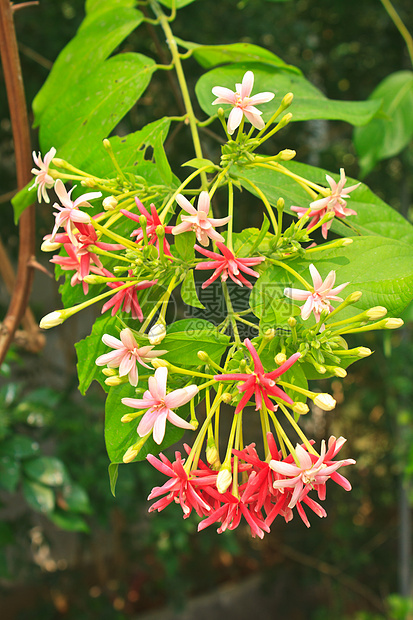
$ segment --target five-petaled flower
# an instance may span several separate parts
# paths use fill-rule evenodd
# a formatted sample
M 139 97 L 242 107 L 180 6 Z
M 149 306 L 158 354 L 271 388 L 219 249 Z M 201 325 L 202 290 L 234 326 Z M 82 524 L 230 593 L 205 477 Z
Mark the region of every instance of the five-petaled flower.
M 137 298 L 137 291 L 148 288 L 156 284 L 158 280 L 153 280 L 149 281 L 145 280 L 138 283 L 131 283 L 131 285 L 115 293 L 112 298 L 103 305 L 101 312 L 102 314 L 111 308 L 113 317 L 121 308 L 124 313 L 131 313 L 133 319 L 138 319 L 141 323 L 143 319 L 143 313 Z M 118 280 L 118 282 L 107 282 L 107 286 L 110 288 L 115 289 L 126 283 Z M 111 272 L 104 268 L 103 270 L 105 277 L 114 277 Z M 133 271 L 129 270 L 128 275 L 133 277 Z
M 203 289 L 216 280 L 220 275 L 222 281 L 225 282 L 230 277 L 232 281 L 241 286 L 245 285 L 252 289 L 252 284 L 239 272 L 241 271 L 253 277 L 259 277 L 259 273 L 251 269 L 250 266 L 256 265 L 265 260 L 265 257 L 238 258 L 222 242 L 215 242 L 222 254 L 220 254 L 206 250 L 196 245 L 194 246 L 196 250 L 205 256 L 214 260 L 198 263 L 195 270 L 204 270 L 215 269 L 213 275 L 201 285 Z
M 314 454 L 310 454 L 304 447 L 298 444 L 295 449 L 298 464 L 294 463 L 276 460 L 270 460 L 270 468 L 284 478 L 274 481 L 273 486 L 277 489 L 292 488 L 293 492 L 288 504 L 288 508 L 293 508 L 300 501 L 302 501 L 309 491 L 314 488 L 319 489 L 319 495 L 321 499 L 325 499 L 325 483 L 336 471 L 339 467 L 355 464 L 355 459 L 349 459 L 338 461 L 332 461 L 331 459 L 340 449 L 345 441 L 343 437 L 338 440 L 332 436 L 329 440 L 329 448 L 326 454 L 326 449 L 325 440 L 322 441 L 320 457 Z M 338 484 L 347 490 L 351 489 L 350 483 L 341 475 Z
M 357 215 L 356 211 L 346 207 L 347 203 L 346 200 L 349 196 L 349 193 L 359 187 L 360 183 L 358 183 L 345 189 L 344 186 L 346 182 L 345 172 L 343 168 L 340 169 L 340 179 L 338 183 L 329 175 L 325 175 L 331 189 L 331 194 L 326 197 L 317 200 L 310 203 L 309 207 L 311 210 L 307 208 L 292 206 L 291 210 L 297 213 L 299 218 L 307 214 L 311 219 L 307 227 L 309 229 L 313 228 L 323 217 L 327 213 L 334 213 L 335 217 L 344 218 L 350 215 Z M 329 230 L 332 224 L 332 220 L 322 224 L 322 236 L 326 239 Z
M 119 368 L 119 377 L 128 376 L 129 381 L 132 386 L 136 386 L 138 382 L 138 376 L 137 363 L 147 368 L 152 368 L 144 362 L 150 361 L 155 358 L 166 353 L 166 350 L 152 350 L 155 348 L 150 345 L 140 347 L 136 341 L 131 330 L 128 327 L 120 331 L 120 340 L 108 334 L 102 335 L 102 342 L 115 350 L 100 356 L 96 359 L 96 364 L 100 366 L 106 365 L 110 368 Z
M 256 104 L 262 104 L 270 101 L 275 97 L 274 93 L 266 92 L 259 93 L 251 97 L 250 95 L 254 84 L 254 75 L 252 71 L 247 71 L 244 75 L 241 85 L 237 83 L 235 92 L 225 87 L 216 86 L 212 89 L 212 93 L 218 98 L 211 104 L 215 105 L 222 104 L 230 104 L 234 106 L 229 115 L 227 125 L 229 134 L 232 135 L 237 127 L 241 124 L 243 114 L 251 124 L 256 128 L 260 130 L 264 128 L 265 124 L 261 116 L 262 112 L 255 107 Z
M 43 161 L 40 152 L 37 154 L 33 151 L 32 155 L 35 164 L 40 169 L 32 168 L 31 172 L 35 175 L 34 184 L 29 188 L 31 189 L 37 186 L 37 192 L 38 202 L 40 203 L 42 198 L 47 203 L 51 202 L 46 190 L 54 186 L 54 179 L 49 173 L 49 167 L 52 160 L 56 154 L 56 150 L 53 146 L 46 154 Z
M 194 430 L 194 427 L 172 411 L 173 408 L 179 407 L 189 402 L 198 392 L 198 388 L 195 384 L 172 391 L 168 395 L 166 392 L 166 386 L 168 370 L 164 367 L 160 367 L 156 369 L 154 376 L 149 378 L 148 383 L 149 388 L 144 394 L 142 399 L 126 398 L 121 399 L 123 404 L 130 407 L 140 409 L 147 409 L 140 422 L 137 428 L 137 432 L 141 438 L 153 430 L 153 438 L 156 443 L 160 444 L 164 438 L 167 419 L 176 426 L 186 429 Z
M 87 207 L 91 206 L 88 201 L 102 196 L 101 192 L 91 192 L 80 196 L 74 201 L 71 200 L 71 194 L 75 187 L 75 185 L 68 193 L 62 181 L 58 179 L 55 184 L 55 191 L 63 206 L 56 203 L 52 206 L 57 209 L 58 213 L 54 213 L 55 219 L 55 224 L 50 241 L 54 241 L 58 228 L 63 225 L 72 243 L 76 245 L 76 239 L 74 233 L 74 224 L 81 223 L 89 223 L 91 218 L 88 214 L 80 210 L 78 206 Z
M 215 226 L 221 226 L 229 222 L 230 216 L 223 218 L 211 218 L 207 216 L 210 208 L 210 200 L 208 192 L 204 191 L 200 193 L 198 200 L 198 210 L 194 208 L 192 204 L 181 194 L 176 197 L 176 200 L 183 210 L 190 214 L 187 216 L 183 215 L 181 218 L 183 221 L 172 229 L 172 234 L 175 235 L 189 231 L 195 231 L 197 240 L 204 246 L 209 246 L 209 240 L 224 242 L 224 237 L 215 231 Z
M 292 399 L 282 390 L 276 384 L 276 380 L 294 364 L 302 355 L 298 352 L 294 354 L 277 369 L 269 373 L 265 373 L 262 363 L 252 343 L 249 339 L 245 339 L 244 343 L 253 358 L 254 368 L 254 372 L 250 373 L 234 373 L 217 375 L 213 378 L 217 381 L 244 381 L 242 385 L 238 386 L 238 390 L 245 393 L 235 409 L 236 414 L 240 412 L 247 404 L 253 395 L 255 395 L 256 406 L 256 410 L 261 409 L 264 403 L 267 408 L 273 411 L 278 407 L 271 401 L 269 397 L 273 397 L 278 398 L 289 404 L 293 403 Z
M 155 206 L 152 202 L 150 205 L 150 214 L 148 211 L 137 197 L 135 197 L 135 202 L 141 215 L 145 216 L 147 221 L 146 228 L 146 233 L 149 244 L 154 244 L 159 254 L 159 240 L 156 231 L 157 227 L 161 225 L 164 227 L 165 233 L 171 233 L 174 226 L 163 226 L 161 222 Z M 142 228 L 133 231 L 130 236 L 136 236 L 136 242 L 138 243 L 144 240 L 144 236 Z M 139 223 L 139 216 L 126 210 L 121 210 L 122 214 L 136 222 Z M 163 246 L 164 254 L 171 255 L 170 246 L 165 237 L 163 239 Z
M 308 319 L 312 311 L 315 317 L 316 322 L 319 322 L 321 313 L 324 311 L 332 312 L 333 308 L 329 300 L 342 302 L 344 300 L 336 294 L 340 292 L 350 283 L 348 282 L 333 288 L 337 274 L 334 270 L 330 271 L 325 280 L 323 281 L 318 271 L 312 263 L 309 268 L 312 277 L 314 290 L 313 292 L 292 288 L 284 288 L 284 295 L 291 299 L 301 301 L 305 300 L 305 304 L 301 308 L 301 316 L 303 320 Z

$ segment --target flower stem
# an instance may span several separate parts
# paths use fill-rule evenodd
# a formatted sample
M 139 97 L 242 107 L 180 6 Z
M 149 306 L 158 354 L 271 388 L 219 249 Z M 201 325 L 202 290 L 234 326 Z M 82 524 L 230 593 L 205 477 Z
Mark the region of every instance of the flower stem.
M 386 11 L 392 20 L 399 32 L 403 38 L 406 44 L 411 62 L 413 66 L 413 39 L 411 35 L 390 1 L 391 0 L 381 0 L 382 3 Z
M 300 283 L 304 285 L 306 289 L 312 293 L 314 292 L 314 288 L 309 285 L 303 277 L 299 274 L 291 267 L 286 263 L 284 262 L 273 259 L 268 259 L 270 262 L 280 267 L 281 267 L 293 275 Z

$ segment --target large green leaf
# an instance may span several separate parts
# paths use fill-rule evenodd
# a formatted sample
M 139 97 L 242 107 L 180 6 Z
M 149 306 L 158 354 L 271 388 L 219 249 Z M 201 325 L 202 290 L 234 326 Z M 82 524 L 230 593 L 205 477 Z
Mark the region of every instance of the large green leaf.
M 201 108 L 210 116 L 216 113 L 218 107 L 211 104 L 214 100 L 211 90 L 215 86 L 223 86 L 234 90 L 235 84 L 240 82 L 246 70 L 253 70 L 255 78 L 252 94 L 268 91 L 277 94 L 271 102 L 259 106 L 263 114 L 263 120 L 268 121 L 279 105 L 283 97 L 289 92 L 294 93 L 294 101 L 289 110 L 293 113 L 293 121 L 315 119 L 333 119 L 346 121 L 354 125 L 363 125 L 370 121 L 380 106 L 380 101 L 355 102 L 331 100 L 327 98 L 303 76 L 285 70 L 260 63 L 248 63 L 244 62 L 211 70 L 200 78 L 196 86 L 196 92 Z M 224 106 L 229 114 L 230 107 Z
M 223 64 L 241 62 L 259 62 L 273 66 L 280 67 L 301 75 L 301 71 L 296 67 L 287 64 L 278 56 L 262 47 L 249 43 L 238 43 L 222 45 L 199 45 L 195 43 L 183 41 L 182 39 L 176 39 L 179 45 L 187 49 L 193 50 L 193 56 L 201 66 L 207 69 Z
M 98 71 L 77 83 L 75 88 L 44 114 L 40 129 L 40 142 L 44 151 L 53 146 L 58 149 L 58 156 L 70 160 L 73 165 L 80 166 L 88 158 L 94 143 L 106 137 L 140 97 L 149 83 L 151 75 L 155 68 L 155 62 L 142 54 L 126 53 L 113 57 L 101 64 Z
M 355 291 L 360 291 L 364 294 L 357 303 L 340 313 L 339 319 L 376 306 L 386 306 L 390 316 L 400 314 L 413 297 L 413 248 L 409 245 L 393 239 L 368 236 L 370 237 L 356 237 L 351 245 L 339 248 L 327 249 L 316 254 L 309 254 L 304 258 L 298 258 L 287 263 L 305 277 L 308 282 L 312 282 L 308 266 L 314 262 L 323 280 L 332 269 L 336 271 L 336 285 L 349 282 L 342 295 L 346 296 Z M 266 309 L 271 300 L 271 286 L 274 290 L 274 304 L 282 304 L 283 298 L 282 291 L 285 286 L 303 289 L 302 285 L 288 272 L 280 266 L 271 265 L 262 277 L 269 289 Z M 260 318 L 263 314 L 263 305 L 260 297 L 254 290 L 250 298 L 250 303 L 253 310 Z M 258 292 L 262 287 L 259 281 L 256 285 Z
M 106 333 L 116 337 L 118 333 L 115 326 L 119 324 L 117 320 L 109 314 L 105 314 L 97 319 L 94 324 L 90 335 L 76 344 L 75 345 L 78 360 L 77 364 L 77 368 L 79 380 L 79 391 L 84 395 L 94 379 L 100 382 L 102 387 L 106 387 L 104 383 L 105 378 L 102 374 L 102 367 L 96 365 L 96 359 L 110 350 L 102 341 L 102 335 Z
M 357 212 L 357 216 L 348 217 L 345 224 L 337 219 L 333 221 L 332 230 L 344 236 L 363 235 L 380 235 L 403 241 L 407 243 L 413 243 L 413 227 L 405 218 L 379 198 L 366 185 L 362 184 L 351 193 L 347 205 Z M 240 180 L 243 187 L 249 191 L 255 193 L 248 181 L 252 181 L 267 197 L 270 203 L 275 206 L 279 197 L 284 197 L 286 209 L 292 206 L 308 207 L 311 199 L 302 187 L 289 177 L 274 170 L 262 168 L 250 168 L 238 166 L 233 166 L 230 173 Z M 335 180 L 339 180 L 339 175 L 311 166 L 294 162 L 282 164 L 291 171 L 318 184 L 328 187 L 325 177 L 329 173 Z M 348 187 L 358 181 L 349 178 L 347 182 Z
M 53 111 L 55 106 L 59 107 L 66 102 L 68 109 L 78 94 L 78 83 L 89 77 L 93 79 L 102 71 L 101 64 L 116 48 L 143 20 L 143 14 L 132 7 L 116 5 L 112 2 L 110 7 L 107 2 L 98 12 L 90 14 L 83 23 L 75 36 L 62 51 L 56 61 L 45 83 L 33 101 L 33 108 L 35 115 L 35 125 L 41 124 L 43 117 L 53 118 Z
M 197 355 L 198 351 L 205 351 L 215 361 L 218 363 L 230 340 L 229 336 L 219 333 L 216 326 L 209 322 L 203 319 L 194 318 L 177 321 L 168 327 L 166 336 L 162 343 L 162 347 L 169 351 L 162 358 L 175 364 L 179 360 L 179 366 L 197 366 L 201 363 Z
M 139 437 L 136 431 L 138 425 L 141 418 L 140 416 L 132 422 L 122 423 L 121 419 L 124 414 L 138 411 L 126 406 L 121 403 L 121 399 L 125 397 L 131 398 L 135 397 L 135 389 L 129 384 L 125 384 L 111 389 L 106 401 L 105 414 L 105 438 L 108 455 L 112 463 L 122 463 L 123 456 L 129 447 L 139 441 Z M 149 453 L 156 454 L 165 449 L 172 444 L 175 443 L 182 437 L 184 430 L 173 425 L 167 422 L 164 441 L 159 445 L 155 443 L 151 437 L 146 441 L 136 460 L 143 460 Z M 186 419 L 189 415 L 189 404 L 188 404 L 174 411 Z
M 413 136 L 413 71 L 399 71 L 388 76 L 380 83 L 370 96 L 369 100 L 381 100 L 383 116 L 372 119 L 365 127 L 356 129 L 354 136 L 354 142 L 359 158 L 360 167 L 363 175 L 371 171 L 378 161 L 395 155 L 408 145 Z
M 68 480 L 68 475 L 65 467 L 63 463 L 59 458 L 45 456 L 28 460 L 23 463 L 23 469 L 26 475 L 30 478 L 45 485 L 52 486 L 62 486 L 65 481 Z

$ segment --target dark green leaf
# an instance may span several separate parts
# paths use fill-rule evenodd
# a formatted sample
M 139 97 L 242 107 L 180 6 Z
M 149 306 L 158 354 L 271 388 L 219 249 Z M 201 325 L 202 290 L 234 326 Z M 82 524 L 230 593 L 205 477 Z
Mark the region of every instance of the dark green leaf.
M 169 352 L 162 357 L 167 360 L 173 363 L 179 360 L 179 366 L 197 366 L 201 363 L 197 355 L 199 350 L 205 351 L 215 362 L 219 361 L 229 342 L 229 336 L 225 335 L 219 333 L 216 326 L 209 322 L 203 319 L 194 318 L 177 321 L 167 328 L 167 334 L 165 338 L 162 342 L 162 346 Z
M 79 391 L 83 394 L 85 394 L 93 380 L 97 380 L 107 391 L 107 387 L 104 383 L 105 378 L 102 374 L 102 367 L 96 365 L 96 358 L 110 351 L 110 350 L 102 341 L 102 336 L 106 333 L 111 335 L 117 337 L 119 332 L 115 327 L 119 324 L 116 318 L 107 313 L 96 320 L 93 326 L 91 334 L 76 344 L 75 345 L 78 360 L 77 365 L 79 380 Z
M 53 511 L 55 504 L 55 497 L 53 492 L 50 488 L 36 482 L 28 480 L 23 480 L 23 492 L 27 502 L 34 510 L 46 513 Z
M 0 456 L 0 487 L 11 493 L 15 491 L 18 483 L 20 474 L 19 469 L 19 463 L 15 460 L 9 456 Z
M 1 446 L 0 451 L 1 455 L 9 456 L 14 459 L 25 459 L 33 456 L 37 454 L 39 450 L 39 444 L 31 438 L 25 435 L 15 435 Z
M 363 128 L 357 128 L 354 135 L 355 146 L 360 159 L 359 162 L 363 176 L 371 171 L 377 162 L 395 155 L 404 149 L 409 143 L 413 136 L 413 71 L 399 71 L 388 76 L 380 83 L 370 96 L 369 100 L 378 100 L 382 102 L 383 117 L 375 118 Z
M 289 109 L 293 115 L 292 121 L 315 119 L 333 119 L 346 121 L 354 125 L 363 125 L 370 121 L 380 106 L 380 101 L 357 102 L 329 100 L 303 76 L 281 69 L 258 63 L 240 63 L 211 70 L 200 78 L 196 86 L 196 93 L 201 107 L 209 117 L 217 112 L 217 106 L 212 105 L 214 97 L 211 91 L 214 86 L 222 86 L 235 90 L 235 84 L 241 82 L 244 73 L 248 70 L 254 71 L 255 80 L 252 95 L 261 92 L 275 92 L 275 97 L 271 102 L 258 106 L 263 113 L 263 121 L 268 121 L 279 105 L 283 97 L 289 92 L 294 93 L 294 100 L 292 105 Z M 227 114 L 231 110 L 230 106 L 225 106 Z
M 168 162 L 163 145 L 163 141 L 162 136 L 158 134 L 154 142 L 154 158 L 160 174 L 165 185 L 170 185 L 172 180 L 172 171 Z
M 108 469 L 110 484 L 110 489 L 113 496 L 115 497 L 115 492 L 118 475 L 119 464 L 117 463 L 110 463 Z
M 69 482 L 63 486 L 61 493 L 65 509 L 72 512 L 80 513 L 91 514 L 92 510 L 88 495 L 83 487 L 75 483 Z
M 194 273 L 192 268 L 187 273 L 184 280 L 182 284 L 181 293 L 182 300 L 188 305 L 199 308 L 205 309 L 205 306 L 199 301 L 196 289 L 194 278 Z
M 183 7 L 196 1 L 197 0 L 175 0 L 175 5 L 176 9 L 178 9 Z M 161 4 L 169 8 L 172 8 L 172 0 L 159 0 Z
M 45 485 L 54 486 L 62 486 L 68 478 L 67 471 L 62 461 L 58 458 L 45 456 L 24 461 L 23 470 L 28 477 L 37 481 Z
M 48 515 L 48 517 L 56 526 L 65 531 L 82 532 L 88 533 L 90 529 L 84 519 L 77 514 L 73 513 L 69 513 L 61 511 L 55 511 Z

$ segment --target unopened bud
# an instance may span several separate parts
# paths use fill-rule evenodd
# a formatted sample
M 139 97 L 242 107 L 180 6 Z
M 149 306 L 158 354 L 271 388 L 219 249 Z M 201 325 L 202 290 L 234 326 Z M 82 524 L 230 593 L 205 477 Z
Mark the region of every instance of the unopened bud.
M 223 109 L 224 108 L 219 107 L 217 111 L 217 114 L 220 119 L 225 119 L 225 113 Z
M 118 203 L 117 199 L 113 196 L 109 196 L 104 199 L 102 203 L 103 207 L 106 211 L 113 210 L 117 207 Z
M 157 236 L 159 240 L 160 239 L 164 238 L 165 234 L 165 230 L 163 226 L 161 224 L 157 226 L 155 231 Z
M 44 240 L 41 246 L 41 250 L 44 252 L 53 252 L 61 248 L 62 244 L 57 242 L 53 242 L 49 240 Z
M 362 294 L 363 293 L 359 291 L 355 291 L 348 296 L 345 301 L 348 303 L 355 303 L 361 298 Z
M 200 360 L 204 362 L 208 362 L 209 358 L 208 354 L 204 351 L 198 351 L 197 356 Z
M 277 201 L 277 202 L 276 206 L 277 210 L 283 210 L 285 205 L 285 201 L 281 196 Z
M 299 402 L 297 402 L 293 404 L 293 411 L 299 414 L 300 415 L 304 415 L 308 413 L 309 409 L 308 405 L 305 403 Z
M 288 321 L 287 321 L 289 326 L 292 328 L 296 327 L 297 321 L 294 317 L 289 317 Z
M 87 178 L 86 178 L 81 181 L 81 185 L 84 187 L 90 188 L 94 188 L 96 185 L 95 179 L 89 177 Z
M 283 98 L 281 104 L 284 108 L 286 108 L 290 106 L 293 100 L 294 96 L 295 95 L 291 92 L 288 92 Z
M 287 114 L 283 116 L 283 117 L 278 124 L 278 125 L 280 128 L 285 126 L 290 122 L 293 117 L 293 114 L 291 113 L 287 113 Z
M 122 416 L 121 421 L 123 423 L 128 423 L 132 421 L 136 418 L 139 413 L 129 413 Z
M 368 309 L 365 313 L 368 318 L 372 320 L 377 320 L 382 318 L 387 314 L 387 310 L 386 308 L 381 306 L 379 306 Z
M 56 310 L 44 316 L 39 323 L 39 327 L 42 329 L 48 329 L 63 323 L 66 318 L 64 311 L 60 311 Z
M 232 481 L 232 477 L 231 472 L 227 469 L 226 468 L 220 470 L 217 476 L 217 479 L 216 484 L 218 492 L 221 494 L 225 493 L 229 487 Z
M 117 386 L 122 384 L 126 382 L 125 380 L 117 375 L 113 376 L 109 376 L 106 380 L 105 378 L 105 384 L 111 387 Z
M 206 454 L 206 458 L 208 463 L 213 466 L 218 464 L 217 470 L 220 465 L 219 454 L 213 438 L 210 438 L 207 443 Z
M 341 244 L 343 248 L 344 247 L 348 246 L 353 243 L 353 239 L 351 238 L 344 238 L 341 240 Z
M 278 353 L 274 358 L 274 360 L 277 365 L 281 365 L 286 362 L 287 358 L 285 354 L 283 353 Z
M 386 329 L 396 329 L 400 327 L 404 324 L 403 320 L 399 318 L 390 318 L 386 320 L 385 319 L 384 326 Z
M 362 346 L 357 348 L 357 355 L 361 357 L 366 357 L 371 355 L 372 353 L 371 349 Z
M 102 277 L 92 274 L 87 274 L 87 275 L 83 277 L 83 281 L 87 283 L 88 284 L 96 284 L 101 282 L 100 278 Z
M 281 161 L 289 161 L 293 159 L 296 155 L 296 151 L 291 149 L 285 149 L 281 151 L 280 150 L 279 156 Z
M 347 374 L 346 370 L 340 367 L 334 367 L 334 375 L 340 378 L 343 378 L 347 376 Z
M 221 397 L 222 401 L 227 404 L 230 404 L 232 400 L 232 395 L 228 392 L 224 392 Z
M 150 330 L 148 334 L 149 342 L 152 345 L 156 345 L 160 343 L 165 338 L 166 334 L 166 329 L 165 324 L 161 323 L 156 323 Z
M 122 460 L 123 460 L 124 463 L 129 463 L 133 461 L 136 457 L 138 454 L 138 452 L 135 448 L 134 450 L 134 446 L 131 446 L 125 453 Z
M 330 394 L 326 393 L 319 393 L 314 399 L 313 401 L 316 406 L 325 411 L 330 411 L 334 409 L 336 405 L 336 401 Z
M 264 339 L 267 340 L 272 340 L 275 336 L 276 333 L 274 328 L 268 328 L 270 329 L 266 329 L 263 335 Z
M 108 377 L 110 376 L 114 376 L 118 374 L 118 372 L 116 369 L 107 367 L 102 369 L 102 373 L 106 376 Z
M 159 358 L 155 358 L 151 360 L 151 362 L 152 366 L 156 369 L 162 367 L 166 367 L 167 369 L 170 365 L 168 361 Z

